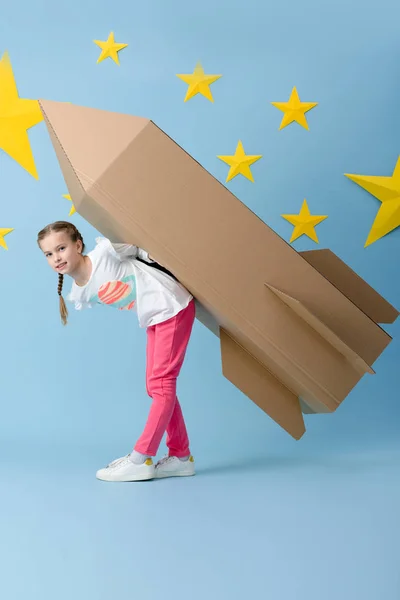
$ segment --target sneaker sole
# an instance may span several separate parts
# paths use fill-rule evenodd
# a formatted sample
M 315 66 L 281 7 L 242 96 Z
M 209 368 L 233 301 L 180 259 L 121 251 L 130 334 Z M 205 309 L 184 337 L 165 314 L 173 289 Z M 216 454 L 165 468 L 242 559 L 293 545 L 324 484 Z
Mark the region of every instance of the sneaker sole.
M 157 472 L 156 471 L 155 478 L 158 479 L 162 478 L 181 477 L 188 477 L 193 476 L 197 473 L 194 472 L 190 473 L 173 473 L 157 474 Z
M 142 474 L 142 475 L 134 477 L 135 478 L 129 477 L 107 477 L 104 475 L 100 475 L 96 474 L 96 478 L 99 480 L 109 482 L 128 482 L 145 481 L 150 480 L 155 478 L 155 474 L 145 473 Z

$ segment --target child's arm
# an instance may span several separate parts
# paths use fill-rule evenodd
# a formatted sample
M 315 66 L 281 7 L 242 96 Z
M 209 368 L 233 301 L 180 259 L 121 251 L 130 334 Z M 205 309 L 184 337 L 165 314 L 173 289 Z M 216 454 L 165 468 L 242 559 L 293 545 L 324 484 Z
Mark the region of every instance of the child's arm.
M 133 258 L 137 257 L 147 262 L 154 262 L 152 258 L 149 257 L 148 252 L 141 248 L 133 245 L 121 243 L 112 243 L 112 247 L 118 255 L 118 257 L 122 260 L 129 257 Z

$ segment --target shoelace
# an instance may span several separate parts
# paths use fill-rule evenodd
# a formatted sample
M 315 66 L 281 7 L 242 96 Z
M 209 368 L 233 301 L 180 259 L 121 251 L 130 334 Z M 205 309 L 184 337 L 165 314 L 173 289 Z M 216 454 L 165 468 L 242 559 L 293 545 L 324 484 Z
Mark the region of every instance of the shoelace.
M 107 465 L 107 468 L 113 467 L 129 458 L 130 455 L 129 454 L 125 456 L 117 459 L 113 461 Z
M 158 460 L 157 466 L 163 465 L 172 461 L 174 457 L 168 456 L 168 455 L 164 457 L 159 461 Z

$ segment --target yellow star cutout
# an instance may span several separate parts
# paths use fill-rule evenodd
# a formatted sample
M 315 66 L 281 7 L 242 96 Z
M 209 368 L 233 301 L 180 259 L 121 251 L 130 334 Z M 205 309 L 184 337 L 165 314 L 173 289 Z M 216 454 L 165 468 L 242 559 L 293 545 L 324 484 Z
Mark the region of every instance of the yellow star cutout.
M 70 209 L 69 216 L 72 216 L 76 211 L 74 204 L 72 204 L 71 211 Z M 71 196 L 68 194 L 66 194 L 62 197 L 72 202 Z
M 344 175 L 356 183 L 378 199 L 382 203 L 379 209 L 369 233 L 364 248 L 381 238 L 395 229 L 400 225 L 400 156 L 399 156 L 394 170 L 392 176 L 366 176 L 346 174 Z
M 28 136 L 27 130 L 43 120 L 43 115 L 37 100 L 23 99 L 19 98 L 17 88 L 8 53 L 4 53 L 0 61 L 0 148 L 5 152 L 37 180 L 38 176 Z
M 229 181 L 239 174 L 254 182 L 254 180 L 250 168 L 250 166 L 262 157 L 262 155 L 246 155 L 241 141 L 239 139 L 234 156 L 228 155 L 220 155 L 216 157 L 229 165 L 230 169 L 226 181 L 227 182 Z
M 306 235 L 311 239 L 317 243 L 319 243 L 314 227 L 327 218 L 327 216 L 323 216 L 311 215 L 306 200 L 304 199 L 299 215 L 294 215 L 282 214 L 281 216 L 294 226 L 294 229 L 291 236 L 290 243 L 294 241 L 302 235 Z
M 221 77 L 223 75 L 208 75 L 204 73 L 204 69 L 199 62 L 195 68 L 193 74 L 177 74 L 176 76 L 189 85 L 184 101 L 185 102 L 199 93 L 212 102 L 214 102 L 209 86 Z
M 4 237 L 15 229 L 12 228 L 0 228 L 0 246 L 1 246 L 6 250 L 8 250 L 8 248 L 4 238 L 6 238 Z
M 107 40 L 105 41 L 94 40 L 94 43 L 101 48 L 102 51 L 97 61 L 99 63 L 107 58 L 111 58 L 117 65 L 121 64 L 119 62 L 118 52 L 127 47 L 129 44 L 116 43 L 114 38 L 114 34 L 112 31 L 109 35 Z
M 294 86 L 288 102 L 271 102 L 272 105 L 284 112 L 284 115 L 280 125 L 280 130 L 293 122 L 296 122 L 308 130 L 309 129 L 305 114 L 307 112 L 319 104 L 317 103 L 305 102 L 301 102 L 297 90 Z

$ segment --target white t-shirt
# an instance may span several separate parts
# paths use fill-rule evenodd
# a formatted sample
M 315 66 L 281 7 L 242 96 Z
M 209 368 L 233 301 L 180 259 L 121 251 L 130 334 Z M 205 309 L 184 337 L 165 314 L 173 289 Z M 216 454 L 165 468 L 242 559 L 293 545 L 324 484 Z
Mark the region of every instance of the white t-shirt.
M 83 286 L 78 286 L 74 281 L 66 300 L 75 303 L 75 309 L 91 308 L 97 304 L 103 304 L 122 310 L 137 310 L 140 327 L 145 328 L 167 320 L 171 318 L 187 307 L 193 297 L 180 283 L 160 270 L 138 261 L 136 256 L 151 263 L 147 252 L 140 248 L 127 244 L 112 244 L 107 238 L 99 237 L 93 250 L 88 253 L 92 264 L 92 270 L 89 281 Z

